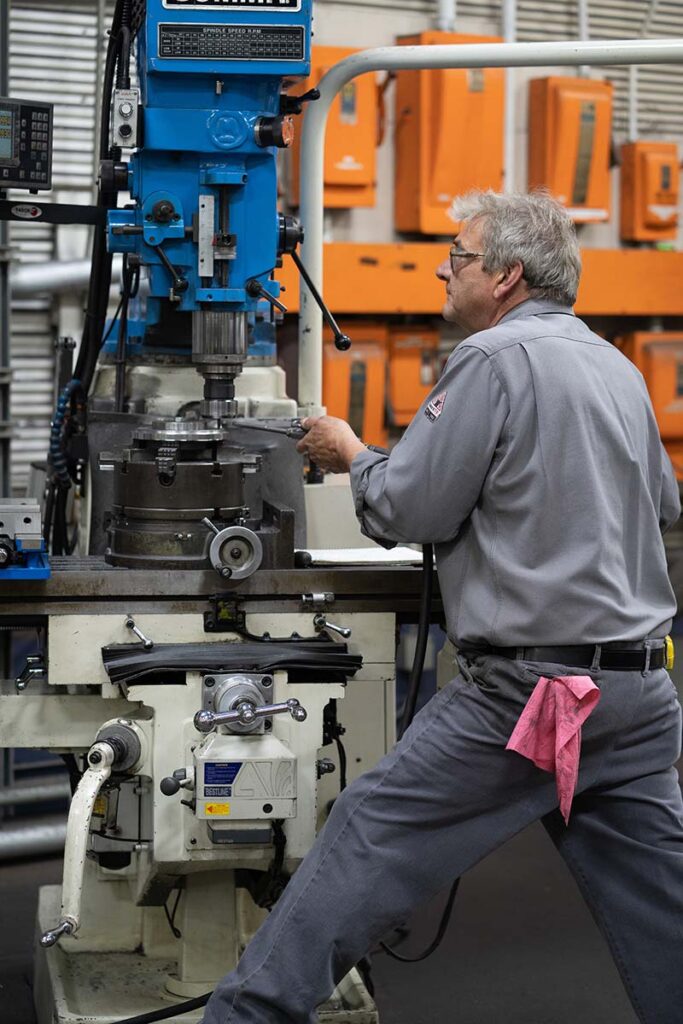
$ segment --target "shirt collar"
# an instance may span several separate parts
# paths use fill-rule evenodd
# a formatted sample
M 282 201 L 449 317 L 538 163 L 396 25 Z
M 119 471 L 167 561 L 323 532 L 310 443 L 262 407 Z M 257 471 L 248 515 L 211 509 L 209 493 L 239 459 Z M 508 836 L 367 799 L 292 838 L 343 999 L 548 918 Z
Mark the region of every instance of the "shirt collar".
M 572 307 L 563 305 L 555 301 L 542 298 L 531 298 L 526 300 L 514 307 L 503 316 L 496 326 L 503 323 L 517 319 L 524 318 L 536 315 L 551 314 L 559 314 L 575 316 Z

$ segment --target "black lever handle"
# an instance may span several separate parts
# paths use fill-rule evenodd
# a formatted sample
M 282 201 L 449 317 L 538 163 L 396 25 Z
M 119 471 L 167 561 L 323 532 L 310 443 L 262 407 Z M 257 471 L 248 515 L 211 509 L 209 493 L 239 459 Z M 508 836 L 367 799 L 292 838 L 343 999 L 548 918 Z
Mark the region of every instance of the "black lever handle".
M 181 294 L 187 290 L 189 283 L 173 265 L 164 252 L 160 244 L 151 246 L 157 253 L 163 264 L 171 275 L 173 280 L 172 287 L 172 291 L 176 294 Z
M 283 313 L 287 313 L 287 307 L 270 293 L 265 288 L 255 277 L 246 282 L 246 289 L 248 294 L 253 297 L 262 297 L 272 305 L 278 309 Z
M 333 332 L 334 336 L 334 342 L 337 349 L 341 351 L 346 351 L 350 348 L 352 343 L 350 338 L 342 332 L 313 283 L 300 258 L 296 251 L 292 251 L 290 255 L 322 313 L 324 319 Z
M 280 97 L 280 114 L 300 114 L 304 103 L 310 102 L 320 98 L 320 91 L 316 88 L 312 88 L 302 95 L 296 96 L 290 96 L 284 93 Z

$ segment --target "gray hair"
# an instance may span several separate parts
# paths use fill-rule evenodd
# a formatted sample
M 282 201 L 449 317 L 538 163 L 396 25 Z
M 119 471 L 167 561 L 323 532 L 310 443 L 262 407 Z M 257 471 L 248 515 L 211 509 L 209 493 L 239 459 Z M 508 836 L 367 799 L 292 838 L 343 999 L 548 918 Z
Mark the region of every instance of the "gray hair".
M 457 222 L 483 219 L 482 239 L 484 252 L 483 269 L 490 273 L 507 269 L 517 262 L 522 262 L 524 276 L 533 297 L 541 297 L 567 305 L 574 305 L 581 271 L 581 262 L 575 228 L 564 207 L 544 190 L 536 190 L 529 194 L 501 194 L 490 191 L 474 190 L 454 200 L 451 213 Z

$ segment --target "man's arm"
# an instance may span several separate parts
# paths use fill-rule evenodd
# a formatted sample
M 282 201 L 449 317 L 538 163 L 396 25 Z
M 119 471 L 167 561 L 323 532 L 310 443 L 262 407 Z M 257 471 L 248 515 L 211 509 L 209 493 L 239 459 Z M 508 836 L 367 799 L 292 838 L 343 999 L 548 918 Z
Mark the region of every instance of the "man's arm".
M 679 518 L 681 511 L 680 495 L 678 482 L 675 475 L 671 461 L 663 445 L 661 449 L 662 459 L 662 479 L 659 514 L 659 523 L 662 534 L 666 532 Z
M 322 456 L 323 469 L 335 459 L 332 452 L 337 451 L 338 464 L 350 470 L 357 514 L 364 532 L 374 539 L 413 542 L 438 542 L 452 539 L 475 505 L 495 454 L 509 409 L 507 398 L 487 356 L 474 346 L 462 345 L 453 353 L 440 380 L 423 404 L 403 436 L 388 457 L 367 450 L 344 423 L 334 443 L 335 425 L 344 422 L 327 418 L 314 422 L 309 434 L 299 445 L 300 450 L 309 452 L 314 460 Z M 323 440 L 318 439 L 318 429 L 324 434 Z

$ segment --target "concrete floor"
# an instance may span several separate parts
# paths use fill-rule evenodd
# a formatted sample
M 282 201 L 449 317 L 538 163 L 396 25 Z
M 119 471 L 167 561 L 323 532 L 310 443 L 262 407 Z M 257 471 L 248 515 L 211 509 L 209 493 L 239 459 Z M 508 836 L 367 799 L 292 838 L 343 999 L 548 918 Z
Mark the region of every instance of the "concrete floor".
M 636 1024 L 636 1018 L 625 996 L 606 947 L 563 864 L 540 826 L 533 826 L 497 851 L 464 878 L 457 896 L 452 921 L 443 944 L 429 960 L 417 965 L 401 965 L 383 954 L 373 956 L 373 974 L 381 1024 L 577 1024 Z M 61 880 L 61 860 L 56 858 L 4 865 L 0 871 L 0 1021 L 4 1024 L 35 1024 L 31 994 L 33 919 L 39 886 Z M 411 935 L 399 948 L 407 955 L 422 950 L 433 936 L 445 901 L 441 897 L 419 911 L 411 923 Z

